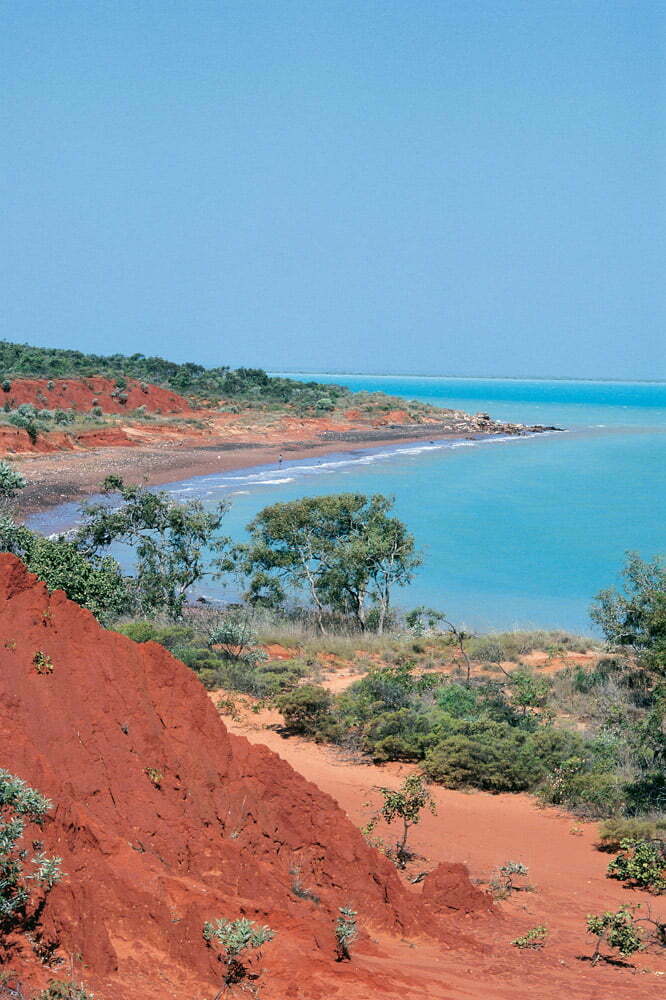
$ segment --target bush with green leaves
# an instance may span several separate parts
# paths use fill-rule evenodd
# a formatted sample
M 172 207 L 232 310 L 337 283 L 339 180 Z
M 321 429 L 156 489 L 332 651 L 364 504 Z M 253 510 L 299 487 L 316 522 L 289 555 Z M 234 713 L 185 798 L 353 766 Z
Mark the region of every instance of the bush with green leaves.
M 511 686 L 510 690 L 512 704 L 518 707 L 525 714 L 530 709 L 542 709 L 546 704 L 551 685 L 549 678 L 536 676 L 531 672 L 523 669 L 512 672 L 510 680 Z
M 330 709 L 332 701 L 330 693 L 322 687 L 311 684 L 305 684 L 281 695 L 275 701 L 276 706 L 283 715 L 286 727 L 296 734 L 305 735 L 321 732 L 326 721 L 331 719 Z
M 249 616 L 231 615 L 224 617 L 211 628 L 208 637 L 208 645 L 212 648 L 219 648 L 225 657 L 233 661 L 255 662 L 267 658 L 263 650 L 258 647 L 258 638 Z
M 402 834 L 395 846 L 395 861 L 398 867 L 404 868 L 411 856 L 407 848 L 408 831 L 420 822 L 422 813 L 426 809 L 436 816 L 436 803 L 428 789 L 422 775 L 410 774 L 398 789 L 380 788 L 379 790 L 384 800 L 380 808 L 371 818 L 363 832 L 371 834 L 381 818 L 389 825 L 397 820 L 402 823 Z
M 542 800 L 550 804 L 561 805 L 589 818 L 596 818 L 621 813 L 625 807 L 627 799 L 625 780 L 614 767 L 598 768 L 583 756 L 574 756 L 565 761 L 553 770 L 539 789 L 539 795 Z
M 383 712 L 369 719 L 363 727 L 362 744 L 364 749 L 377 764 L 391 761 L 421 761 L 427 749 L 436 739 L 432 732 L 432 722 L 425 713 L 407 707 L 388 712 Z M 346 727 L 340 726 L 340 733 L 347 733 Z
M 175 623 L 163 624 L 154 620 L 139 619 L 116 625 L 115 630 L 138 642 L 155 641 L 173 653 L 179 647 L 187 648 L 196 642 L 196 630 L 192 625 L 183 623 Z M 202 640 L 197 647 L 204 656 L 207 652 L 206 643 Z
M 220 687 L 250 695 L 257 698 L 273 698 L 294 688 L 305 674 L 305 668 L 299 660 L 265 660 L 249 663 L 242 661 L 229 661 L 222 658 L 201 663 L 203 669 L 199 669 L 199 664 L 194 664 L 204 685 L 209 689 Z
M 132 580 L 135 602 L 141 613 L 163 612 L 175 620 L 181 618 L 190 588 L 213 571 L 205 553 L 221 553 L 227 544 L 227 539 L 220 535 L 220 529 L 228 504 L 219 502 L 212 511 L 207 511 L 199 500 L 177 503 L 164 492 L 152 492 L 139 486 L 127 486 L 118 476 L 110 476 L 103 482 L 103 491 L 112 502 L 85 504 L 81 508 L 82 522 L 75 534 L 73 545 L 87 558 L 100 557 L 112 543 L 124 542 L 132 547 L 136 565 Z
M 655 894 L 663 894 L 666 889 L 666 855 L 663 842 L 655 842 L 628 838 L 621 841 L 619 855 L 610 862 L 607 873 L 609 877 L 623 881 L 626 885 L 644 888 Z
M 448 715 L 455 719 L 471 719 L 476 718 L 483 712 L 483 705 L 477 693 L 474 689 L 458 683 L 451 683 L 438 689 L 436 698 L 438 707 Z
M 535 754 L 533 743 L 528 733 L 499 723 L 484 721 L 467 728 L 467 732 L 463 731 L 453 732 L 440 740 L 427 752 L 423 764 L 423 770 L 430 779 L 451 788 L 474 787 L 493 792 L 514 791 L 524 791 L 534 786 L 544 775 L 544 766 Z
M 32 444 L 36 444 L 40 428 L 34 416 L 14 411 L 8 417 L 8 422 L 19 429 L 25 430 Z
M 516 885 L 516 878 L 525 879 L 529 876 L 529 870 L 527 866 L 520 862 L 512 861 L 507 861 L 503 865 L 499 866 L 495 875 L 489 884 L 492 894 L 497 898 L 506 898 L 514 891 L 518 891 L 525 890 L 529 888 L 528 884 Z
M 628 553 L 623 573 L 625 584 L 624 593 L 613 588 L 604 590 L 598 594 L 590 613 L 593 621 L 600 626 L 611 646 L 618 648 L 629 647 L 638 651 L 648 651 L 654 648 L 655 640 L 663 642 L 666 638 L 661 629 L 663 618 L 663 600 L 666 590 L 666 563 L 659 558 L 647 563 L 635 553 Z
M 24 835 L 30 826 L 41 827 L 52 804 L 46 797 L 6 770 L 0 770 L 0 931 L 5 933 L 25 925 L 30 917 L 33 921 L 43 905 L 48 894 L 61 878 L 61 858 L 44 854 L 41 843 L 36 839 L 32 839 L 30 848 Z
M 624 958 L 629 957 L 644 947 L 644 939 L 640 929 L 637 925 L 632 911 L 629 907 L 623 906 L 617 911 L 607 911 L 597 915 L 587 915 L 587 931 L 596 937 L 596 943 L 591 959 L 593 965 L 597 964 L 599 960 L 612 961 L 612 956 L 604 955 L 601 950 L 604 945 L 620 954 Z
M 225 985 L 229 986 L 242 981 L 249 975 L 245 963 L 245 953 L 259 949 L 274 938 L 276 932 L 266 925 L 261 926 L 244 917 L 233 920 L 218 919 L 213 922 L 206 922 L 203 926 L 203 937 L 208 946 L 218 945 L 221 950 L 222 958 L 225 965 Z
M 511 942 L 512 945 L 522 950 L 539 950 L 543 948 L 547 939 L 548 931 L 546 927 L 542 925 L 538 925 L 528 930 L 525 934 L 518 937 Z
M 26 480 L 8 461 L 0 460 L 0 500 L 7 500 L 14 499 L 26 485 Z
M 350 907 L 340 907 L 338 916 L 335 927 L 336 947 L 336 961 L 351 960 L 350 945 L 358 937 L 357 912 Z
M 70 599 L 87 608 L 104 624 L 132 610 L 134 598 L 128 582 L 115 559 L 109 556 L 84 555 L 73 542 L 43 537 L 22 525 L 17 525 L 10 517 L 0 517 L 0 547 L 5 551 L 12 552 L 23 560 L 30 571 L 35 573 L 46 585 L 50 591 L 62 589 Z

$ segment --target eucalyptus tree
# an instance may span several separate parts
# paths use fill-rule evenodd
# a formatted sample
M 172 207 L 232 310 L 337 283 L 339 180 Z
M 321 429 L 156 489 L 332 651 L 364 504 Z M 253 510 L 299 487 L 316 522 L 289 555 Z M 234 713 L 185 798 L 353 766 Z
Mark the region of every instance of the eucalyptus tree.
M 413 537 L 399 519 L 389 515 L 394 502 L 385 496 L 348 493 L 300 499 L 265 507 L 248 526 L 250 542 L 235 549 L 236 563 L 248 579 L 247 599 L 254 604 L 279 607 L 291 593 L 310 602 L 320 631 L 324 634 L 326 612 L 340 613 L 351 618 L 359 629 L 367 630 L 369 609 L 376 608 L 376 630 L 381 633 L 387 621 L 393 587 L 408 584 L 421 561 Z

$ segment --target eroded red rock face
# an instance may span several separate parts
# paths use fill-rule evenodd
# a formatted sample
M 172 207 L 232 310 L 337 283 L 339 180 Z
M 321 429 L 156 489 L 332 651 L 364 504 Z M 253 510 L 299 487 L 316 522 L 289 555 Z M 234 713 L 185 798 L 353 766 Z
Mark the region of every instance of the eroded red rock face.
M 348 997 L 382 996 L 381 988 L 349 966 L 334 963 L 334 921 L 339 906 L 352 905 L 367 934 L 357 947 L 367 954 L 379 954 L 366 932 L 395 936 L 433 934 L 431 913 L 402 885 L 389 862 L 368 846 L 337 805 L 273 753 L 228 734 L 204 690 L 192 672 L 155 643 L 139 644 L 101 628 L 91 614 L 66 599 L 61 591 L 51 595 L 12 555 L 0 554 L 0 764 L 52 798 L 54 810 L 42 833 L 48 850 L 62 856 L 66 877 L 52 892 L 44 914 L 45 932 L 58 938 L 67 971 L 73 954 L 83 956 L 74 970 L 102 999 L 213 998 L 221 982 L 220 964 L 201 939 L 204 920 L 245 914 L 278 930 L 277 938 L 264 951 L 261 997 L 329 998 L 343 988 Z M 27 945 L 21 944 L 11 962 L 30 986 L 59 973 L 39 966 Z M 53 673 L 38 674 L 32 660 L 39 650 L 51 657 Z M 320 902 L 299 898 L 292 890 L 297 883 L 318 897 Z
M 182 413 L 192 408 L 185 398 L 168 389 L 128 378 L 123 393 L 122 402 L 114 380 L 103 376 L 94 376 L 82 378 L 48 379 L 20 378 L 10 379 L 8 390 L 0 392 L 0 406 L 7 402 L 13 408 L 29 402 L 39 409 L 72 409 L 85 413 L 97 405 L 106 413 L 128 413 L 142 405 L 150 412 L 160 411 L 164 414 Z

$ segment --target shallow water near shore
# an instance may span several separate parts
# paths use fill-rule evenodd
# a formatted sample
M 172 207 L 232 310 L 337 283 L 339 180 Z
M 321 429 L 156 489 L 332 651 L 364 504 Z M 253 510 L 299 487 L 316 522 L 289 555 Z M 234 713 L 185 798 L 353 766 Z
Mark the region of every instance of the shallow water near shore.
M 590 633 L 588 607 L 596 591 L 617 581 L 625 550 L 638 550 L 645 558 L 666 550 L 666 383 L 591 383 L 585 382 L 304 375 L 292 377 L 342 383 L 358 390 L 377 390 L 472 412 L 487 411 L 496 419 L 561 426 L 567 433 L 391 445 L 215 474 L 169 484 L 165 489 L 182 499 L 200 497 L 207 505 L 228 497 L 232 502 L 225 530 L 237 540 L 243 537 L 243 527 L 264 505 L 308 495 L 349 491 L 390 494 L 396 497 L 396 513 L 409 525 L 425 558 L 412 584 L 396 594 L 399 605 L 431 604 L 472 628 L 559 627 Z M 77 504 L 66 504 L 30 518 L 28 524 L 46 534 L 75 524 Z M 219 584 L 208 580 L 199 593 L 220 598 L 234 596 Z

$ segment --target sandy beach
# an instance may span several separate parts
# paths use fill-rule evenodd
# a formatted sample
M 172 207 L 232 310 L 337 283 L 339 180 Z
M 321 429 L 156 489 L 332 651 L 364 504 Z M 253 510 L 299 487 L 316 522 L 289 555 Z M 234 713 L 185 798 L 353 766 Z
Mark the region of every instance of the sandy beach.
M 466 437 L 462 434 L 446 434 L 431 425 L 418 431 L 414 428 L 384 430 L 358 437 L 345 436 L 334 440 L 288 440 L 263 444 L 258 441 L 218 441 L 204 445 L 170 441 L 149 446 L 111 447 L 71 452 L 23 455 L 15 461 L 29 484 L 21 493 L 20 513 L 23 517 L 66 502 L 83 499 L 96 491 L 105 476 L 116 474 L 131 482 L 155 486 L 192 477 L 276 463 L 280 457 L 295 460 L 379 447 L 383 444 L 407 444 L 427 440 Z

